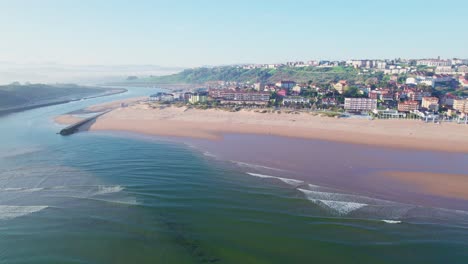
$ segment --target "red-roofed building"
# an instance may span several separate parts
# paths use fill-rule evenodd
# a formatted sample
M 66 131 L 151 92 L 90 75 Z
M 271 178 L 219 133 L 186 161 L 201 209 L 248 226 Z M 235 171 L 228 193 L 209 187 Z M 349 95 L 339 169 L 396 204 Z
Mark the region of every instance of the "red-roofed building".
M 406 101 L 398 103 L 398 111 L 403 112 L 408 112 L 416 110 L 420 109 L 419 108 L 419 102 L 417 101 Z
M 465 79 L 464 76 L 460 76 L 459 79 L 459 83 L 464 87 L 468 87 L 468 80 Z
M 287 95 L 287 90 L 283 89 L 279 91 L 278 90 L 277 95 L 278 95 L 283 97 Z

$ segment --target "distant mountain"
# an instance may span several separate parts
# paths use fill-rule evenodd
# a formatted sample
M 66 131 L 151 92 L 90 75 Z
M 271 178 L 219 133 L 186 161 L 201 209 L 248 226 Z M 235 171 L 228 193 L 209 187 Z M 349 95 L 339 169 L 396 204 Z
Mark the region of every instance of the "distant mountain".
M 300 67 L 296 68 L 290 67 L 283 67 L 275 69 L 267 69 L 263 68 L 251 69 L 244 69 L 240 67 L 232 66 L 222 66 L 224 67 L 186 69 L 179 73 L 163 76 L 133 79 L 128 79 L 126 83 L 143 83 L 166 84 L 200 84 L 211 81 L 255 82 L 274 83 L 283 80 L 292 80 L 298 82 L 306 82 L 310 81 L 314 83 L 322 83 L 335 82 L 344 79 L 354 82 L 364 81 L 367 78 L 371 77 L 371 75 L 359 75 L 357 70 L 353 68 L 339 67 L 322 68 L 318 67 Z
M 32 84 L 21 85 L 17 83 L 8 85 L 0 86 L 0 114 L 4 114 L 38 107 L 55 104 L 76 100 L 84 98 L 120 92 L 124 91 L 124 89 L 118 89 L 92 88 L 79 86 L 70 84 L 56 85 Z

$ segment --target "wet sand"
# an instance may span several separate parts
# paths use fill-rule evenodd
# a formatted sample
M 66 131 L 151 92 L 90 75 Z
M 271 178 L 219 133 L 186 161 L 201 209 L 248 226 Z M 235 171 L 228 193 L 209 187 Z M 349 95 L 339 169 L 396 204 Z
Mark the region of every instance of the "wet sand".
M 414 186 L 416 190 L 421 191 L 419 192 L 434 194 L 440 196 L 452 198 L 454 197 L 468 200 L 468 174 L 446 174 L 422 172 L 412 172 L 393 171 L 389 172 L 383 172 L 383 175 L 402 182 L 402 183 Z
M 216 141 L 201 139 L 184 139 L 183 142 L 194 146 L 204 152 L 206 156 L 239 164 L 245 171 L 286 178 L 303 180 L 310 184 L 337 189 L 347 192 L 387 200 L 415 204 L 424 206 L 468 210 L 468 155 L 458 153 L 397 149 L 379 147 L 319 140 L 239 134 L 226 134 L 222 140 Z

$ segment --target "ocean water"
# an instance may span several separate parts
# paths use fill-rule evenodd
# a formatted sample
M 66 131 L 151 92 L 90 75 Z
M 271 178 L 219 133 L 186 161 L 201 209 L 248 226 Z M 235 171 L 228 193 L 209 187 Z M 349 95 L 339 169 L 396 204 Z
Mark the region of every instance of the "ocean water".
M 115 133 L 80 133 L 66 138 L 55 134 L 62 127 L 53 123 L 52 118 L 56 115 L 101 102 L 154 93 L 151 89 L 137 88 L 125 94 L 36 109 L 0 118 L 0 263 L 442 263 L 468 263 L 468 213 L 461 210 L 447 210 L 415 206 L 354 194 L 339 193 L 334 189 L 287 177 L 285 171 L 275 170 L 270 174 L 262 173 L 262 166 L 244 162 L 240 164 L 218 159 L 213 155 L 181 143 Z

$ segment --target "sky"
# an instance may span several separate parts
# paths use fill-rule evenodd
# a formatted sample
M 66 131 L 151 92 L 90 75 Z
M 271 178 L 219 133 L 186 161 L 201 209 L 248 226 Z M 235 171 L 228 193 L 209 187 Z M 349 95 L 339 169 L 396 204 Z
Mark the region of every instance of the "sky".
M 158 65 L 166 67 L 189 67 L 246 63 L 273 63 L 298 60 L 378 58 L 416 58 L 437 57 L 450 58 L 457 57 L 468 58 L 468 0 L 425 1 L 413 0 L 350 0 L 303 1 L 297 0 L 249 0 L 223 1 L 195 0 L 141 1 L 49 0 L 0 0 L 0 62 L 22 64 L 107 65 Z

